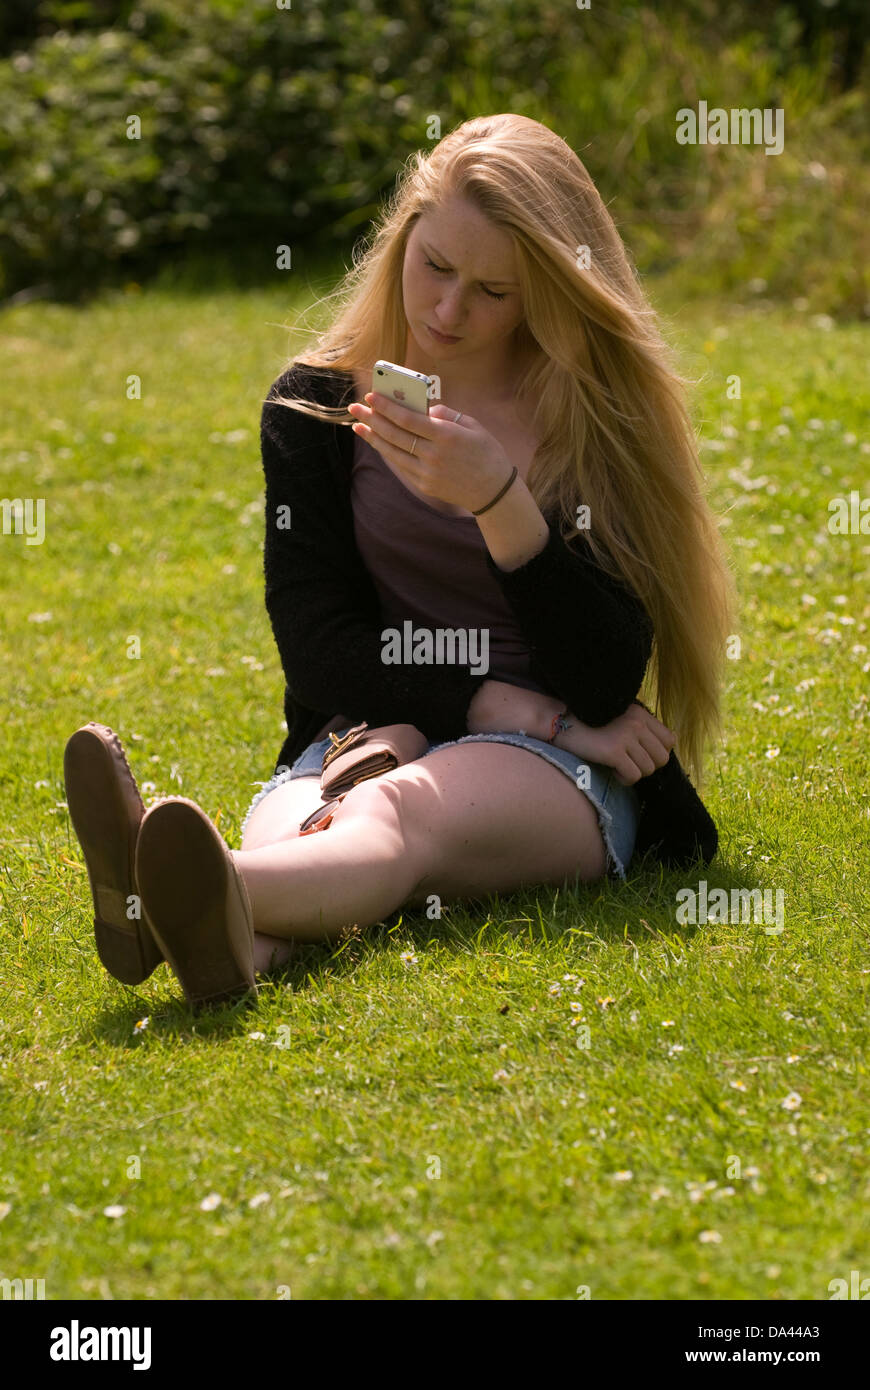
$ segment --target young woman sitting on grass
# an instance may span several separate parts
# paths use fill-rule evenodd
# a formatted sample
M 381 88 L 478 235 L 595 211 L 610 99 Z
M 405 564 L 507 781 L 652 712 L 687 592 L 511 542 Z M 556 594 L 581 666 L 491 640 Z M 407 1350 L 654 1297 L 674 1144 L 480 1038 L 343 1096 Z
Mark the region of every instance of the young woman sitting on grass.
M 118 738 L 102 725 L 88 724 L 69 739 L 65 759 L 68 805 L 89 867 L 99 954 L 113 976 L 135 985 L 166 957 L 193 1006 L 254 989 L 256 974 L 287 958 L 295 941 L 333 939 L 352 923 L 364 929 L 401 907 L 616 876 L 646 854 L 671 866 L 707 863 L 717 849 L 717 829 L 677 757 L 701 785 L 703 748 L 718 733 L 722 664 L 734 606 L 733 583 L 707 501 L 683 388 L 618 233 L 579 157 L 552 131 L 525 116 L 502 115 L 469 120 L 407 166 L 366 250 L 339 286 L 332 324 L 273 384 L 263 408 L 261 436 L 266 487 L 265 598 L 284 672 L 287 729 L 274 774 L 250 803 L 239 851 L 231 851 L 201 808 L 185 798 L 163 798 L 145 812 Z M 426 748 L 416 759 L 357 785 L 326 810 L 320 792 L 321 762 L 333 732 L 361 722 L 416 725 Z M 488 670 L 383 659 L 383 633 L 410 620 L 415 626 L 488 632 Z M 426 417 L 371 391 L 373 363 L 383 358 L 438 378 L 441 400 Z

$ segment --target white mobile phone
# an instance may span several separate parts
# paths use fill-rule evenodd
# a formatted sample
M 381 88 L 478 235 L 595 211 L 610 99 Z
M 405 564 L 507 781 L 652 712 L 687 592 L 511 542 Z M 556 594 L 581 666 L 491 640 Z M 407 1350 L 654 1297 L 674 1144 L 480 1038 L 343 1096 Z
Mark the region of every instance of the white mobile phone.
M 374 364 L 372 390 L 377 392 L 418 413 L 428 414 L 429 406 L 429 392 L 434 383 L 432 378 L 424 374 L 384 360 L 379 360 Z

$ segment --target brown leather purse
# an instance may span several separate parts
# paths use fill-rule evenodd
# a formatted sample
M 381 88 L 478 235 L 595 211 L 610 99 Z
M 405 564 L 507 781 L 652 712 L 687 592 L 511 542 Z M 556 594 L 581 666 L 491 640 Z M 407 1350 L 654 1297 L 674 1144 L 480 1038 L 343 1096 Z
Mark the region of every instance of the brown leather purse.
M 426 737 L 412 724 L 397 724 L 372 728 L 364 721 L 350 728 L 341 738 L 333 730 L 328 733 L 332 745 L 324 754 L 322 762 L 321 795 L 324 800 L 338 798 L 363 781 L 380 775 L 421 756 L 429 746 Z

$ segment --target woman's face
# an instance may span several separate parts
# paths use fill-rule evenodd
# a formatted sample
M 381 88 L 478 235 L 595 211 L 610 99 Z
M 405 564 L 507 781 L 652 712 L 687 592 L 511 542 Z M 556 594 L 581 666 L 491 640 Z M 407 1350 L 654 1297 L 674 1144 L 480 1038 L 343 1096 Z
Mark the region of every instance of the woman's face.
M 510 347 L 509 340 L 524 318 L 513 244 L 509 235 L 489 221 L 477 208 L 464 199 L 455 198 L 418 218 L 408 238 L 403 268 L 404 309 L 411 334 L 426 358 L 451 362 L 470 355 L 493 355 L 493 349 Z M 446 335 L 456 341 L 443 341 L 434 334 Z

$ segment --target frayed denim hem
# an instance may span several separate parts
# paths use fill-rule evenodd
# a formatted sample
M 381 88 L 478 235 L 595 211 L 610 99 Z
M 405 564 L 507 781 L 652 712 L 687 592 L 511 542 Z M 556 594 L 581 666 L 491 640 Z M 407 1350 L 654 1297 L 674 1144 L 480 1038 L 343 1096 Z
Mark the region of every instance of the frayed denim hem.
M 287 768 L 275 774 L 265 783 L 260 783 L 261 790 L 255 795 L 248 808 L 241 827 L 241 836 L 243 837 L 252 813 L 262 800 L 273 790 L 291 778 L 292 774 L 292 768 Z

